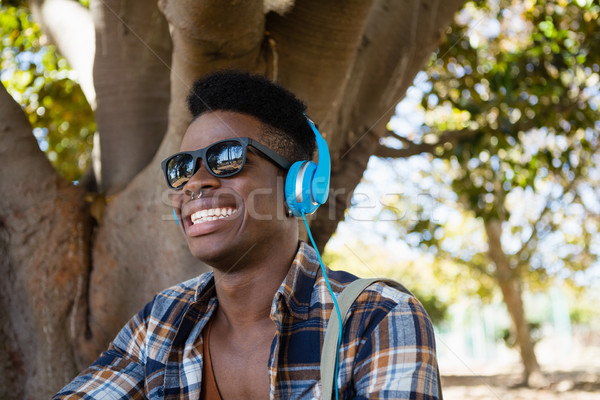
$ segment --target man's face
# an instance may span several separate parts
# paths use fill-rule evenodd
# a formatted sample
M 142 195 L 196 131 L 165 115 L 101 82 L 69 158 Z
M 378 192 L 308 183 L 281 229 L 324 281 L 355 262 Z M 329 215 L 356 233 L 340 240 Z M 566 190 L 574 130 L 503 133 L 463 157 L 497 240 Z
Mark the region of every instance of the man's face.
M 226 178 L 218 178 L 210 174 L 202 161 L 198 170 L 177 195 L 177 203 L 181 206 L 182 228 L 191 252 L 195 257 L 217 268 L 231 268 L 243 258 L 256 256 L 263 257 L 275 248 L 282 235 L 298 234 L 295 219 L 285 217 L 283 187 L 284 173 L 280 168 L 252 148 L 248 147 L 245 166 L 239 174 Z M 217 111 L 203 114 L 192 122 L 185 134 L 181 146 L 181 151 L 190 151 L 199 149 L 221 140 L 239 137 L 247 137 L 261 142 L 262 124 L 257 118 L 233 112 Z M 190 194 L 202 191 L 202 197 L 192 200 Z

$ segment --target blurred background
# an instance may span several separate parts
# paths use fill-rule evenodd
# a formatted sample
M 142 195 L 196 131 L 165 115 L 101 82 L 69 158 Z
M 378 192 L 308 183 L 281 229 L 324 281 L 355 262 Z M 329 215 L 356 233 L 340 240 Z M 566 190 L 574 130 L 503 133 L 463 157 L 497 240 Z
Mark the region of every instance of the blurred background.
M 388 125 L 389 134 L 355 192 L 345 220 L 327 246 L 327 259 L 332 266 L 351 270 L 362 276 L 388 276 L 403 282 L 420 298 L 436 325 L 440 364 L 450 398 L 595 398 L 600 391 L 600 283 L 598 213 L 600 209 L 598 157 L 599 113 L 598 3 L 581 1 L 468 2 L 458 14 L 446 40 L 416 79 Z M 536 371 L 541 366 L 542 375 L 533 374 L 528 390 L 520 382 L 522 370 Z M 423 153 L 411 156 L 404 142 L 421 143 Z

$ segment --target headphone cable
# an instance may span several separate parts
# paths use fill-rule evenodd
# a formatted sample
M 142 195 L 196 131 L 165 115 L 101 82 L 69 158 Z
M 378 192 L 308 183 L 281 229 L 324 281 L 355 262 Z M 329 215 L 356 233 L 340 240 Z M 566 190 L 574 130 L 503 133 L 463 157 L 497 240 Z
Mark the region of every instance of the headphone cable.
M 336 297 L 330 285 L 329 279 L 328 279 L 325 267 L 312 235 L 304 213 L 302 210 L 302 217 L 307 230 L 308 235 L 311 242 L 316 252 L 319 261 L 323 276 L 325 280 L 327 288 L 333 299 L 334 306 L 337 313 L 339 324 L 339 331 L 336 356 L 334 379 L 335 399 L 338 400 L 338 392 L 337 381 L 338 371 L 339 367 L 337 357 L 338 359 L 339 352 L 341 345 L 342 333 L 343 329 L 341 313 L 337 302 Z

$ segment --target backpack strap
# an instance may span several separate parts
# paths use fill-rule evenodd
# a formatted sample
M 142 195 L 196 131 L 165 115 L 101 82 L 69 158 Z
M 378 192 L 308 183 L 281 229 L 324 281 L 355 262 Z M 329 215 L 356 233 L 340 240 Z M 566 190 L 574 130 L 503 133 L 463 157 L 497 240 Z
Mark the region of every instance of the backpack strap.
M 322 399 L 326 400 L 330 400 L 332 396 L 334 376 L 337 359 L 337 345 L 339 333 L 339 322 L 337 318 L 330 318 L 328 322 L 321 353 L 321 360 L 320 369 L 323 394 Z M 337 299 L 338 304 L 342 318 L 343 325 L 347 318 L 348 311 L 357 298 L 367 287 L 376 282 L 383 282 L 394 288 L 411 296 L 415 297 L 405 286 L 393 280 L 378 278 L 370 279 L 358 279 L 350 283 L 342 292 Z M 443 400 L 441 384 L 441 378 L 439 373 L 439 369 L 436 358 L 436 368 L 438 388 L 438 396 L 439 400 Z

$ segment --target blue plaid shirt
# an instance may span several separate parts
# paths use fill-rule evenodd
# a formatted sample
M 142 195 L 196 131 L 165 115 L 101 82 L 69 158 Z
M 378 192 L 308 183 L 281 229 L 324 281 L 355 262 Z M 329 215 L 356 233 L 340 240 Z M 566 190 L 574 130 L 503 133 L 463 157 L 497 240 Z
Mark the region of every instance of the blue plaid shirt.
M 121 330 L 106 352 L 57 394 L 53 399 L 200 399 L 203 362 L 202 345 L 202 330 L 217 307 L 213 276 L 210 272 L 161 292 Z M 339 357 L 338 390 L 342 399 L 438 399 L 434 335 L 430 319 L 417 299 L 379 282 L 372 285 L 361 294 L 350 310 L 344 329 Z M 321 397 L 320 366 L 320 352 L 328 319 L 333 309 L 333 303 L 321 273 L 315 251 L 302 241 L 296 256 L 286 277 L 274 297 L 270 315 L 278 330 L 272 343 L 268 366 L 271 399 L 315 399 Z M 344 271 L 328 271 L 331 287 L 337 294 L 356 277 Z

